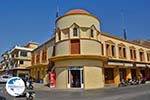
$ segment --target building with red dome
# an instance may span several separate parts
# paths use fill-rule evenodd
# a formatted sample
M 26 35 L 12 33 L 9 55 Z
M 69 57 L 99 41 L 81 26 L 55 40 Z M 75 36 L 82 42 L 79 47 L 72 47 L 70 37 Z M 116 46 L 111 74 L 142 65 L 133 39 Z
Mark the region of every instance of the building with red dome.
M 138 78 L 139 73 L 142 73 L 143 77 L 150 77 L 150 47 L 139 44 L 120 38 L 111 35 L 103 32 L 101 32 L 100 23 L 100 19 L 86 11 L 81 9 L 76 9 L 70 11 L 59 17 L 56 21 L 56 29 L 54 37 L 48 41 L 44 43 L 33 51 L 32 52 L 32 66 L 28 67 L 31 69 L 31 75 L 38 81 L 43 78 L 44 85 L 48 83 L 47 79 L 49 79 L 47 72 L 47 70 L 55 73 L 55 88 L 62 89 L 74 88 L 93 89 L 101 88 L 107 85 L 119 85 L 121 78 L 126 80 L 129 78 Z

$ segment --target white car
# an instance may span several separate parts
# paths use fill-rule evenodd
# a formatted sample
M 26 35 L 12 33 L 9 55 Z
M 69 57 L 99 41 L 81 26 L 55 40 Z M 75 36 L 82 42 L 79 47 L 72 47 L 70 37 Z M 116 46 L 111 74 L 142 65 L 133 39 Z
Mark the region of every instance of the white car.
M 0 76 L 0 83 L 5 83 L 13 76 L 7 75 L 4 75 Z

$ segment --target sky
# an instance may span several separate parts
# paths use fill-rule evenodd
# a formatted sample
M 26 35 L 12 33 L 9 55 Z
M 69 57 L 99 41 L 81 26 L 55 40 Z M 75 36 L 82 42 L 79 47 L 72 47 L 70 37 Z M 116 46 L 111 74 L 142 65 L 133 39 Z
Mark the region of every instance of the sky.
M 53 33 L 54 33 L 56 16 L 56 0 L 0 0 L 0 54 L 1 54 L 10 49 L 15 45 L 17 44 L 21 45 L 25 45 L 28 41 L 38 42 L 36 43 L 41 44 L 45 42 L 49 39 L 50 39 Z M 123 27 L 125 27 L 127 34 L 127 39 L 129 40 L 142 39 L 150 39 L 149 35 L 150 33 L 150 0 L 58 0 L 59 8 L 59 16 L 60 16 L 73 9 L 83 9 L 96 16 L 100 19 L 101 23 L 101 31 L 119 37 L 123 38 Z M 123 13 L 124 17 L 124 18 L 122 16 Z M 124 19 L 124 22 L 121 20 Z

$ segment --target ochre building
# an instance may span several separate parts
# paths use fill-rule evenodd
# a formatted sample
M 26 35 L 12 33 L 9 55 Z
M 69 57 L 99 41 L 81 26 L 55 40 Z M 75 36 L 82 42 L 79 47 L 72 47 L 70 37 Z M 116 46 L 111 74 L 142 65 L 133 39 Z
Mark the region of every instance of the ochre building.
M 143 77 L 150 77 L 150 47 L 134 43 L 124 39 L 116 37 L 106 33 L 101 32 L 100 24 L 100 20 L 95 16 L 86 11 L 80 9 L 76 9 L 68 12 L 62 16 L 59 17 L 56 21 L 56 31 L 54 37 L 43 44 L 37 48 L 32 52 L 32 66 L 30 66 L 31 70 L 31 75 L 38 81 L 43 78 L 44 83 L 48 83 L 46 81 L 48 77 L 47 74 L 47 70 L 52 71 L 56 73 L 56 88 L 61 89 L 77 88 L 90 89 L 94 89 L 101 88 L 108 85 L 118 85 L 121 79 L 127 80 L 129 78 L 138 78 L 139 73 L 142 73 Z

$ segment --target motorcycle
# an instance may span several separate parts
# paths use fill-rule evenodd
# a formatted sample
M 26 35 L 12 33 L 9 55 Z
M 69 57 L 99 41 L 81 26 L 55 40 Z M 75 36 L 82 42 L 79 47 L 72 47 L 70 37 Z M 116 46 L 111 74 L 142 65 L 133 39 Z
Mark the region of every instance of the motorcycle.
M 118 87 L 125 87 L 129 84 L 123 79 L 121 79 L 121 81 L 118 85 Z

